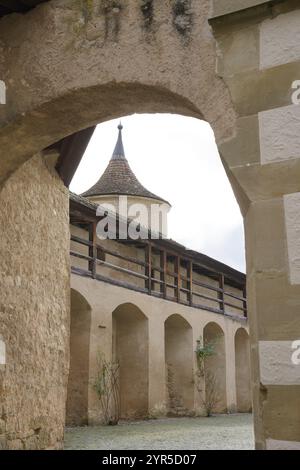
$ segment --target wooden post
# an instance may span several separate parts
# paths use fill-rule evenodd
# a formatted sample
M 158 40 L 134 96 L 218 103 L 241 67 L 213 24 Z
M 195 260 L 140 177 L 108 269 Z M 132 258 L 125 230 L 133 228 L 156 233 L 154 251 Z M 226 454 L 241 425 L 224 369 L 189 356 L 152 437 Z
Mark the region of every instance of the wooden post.
M 180 292 L 181 282 L 181 278 L 180 265 L 181 267 L 180 260 L 180 256 L 177 256 L 175 260 L 175 272 L 177 276 L 175 280 L 176 289 L 175 290 L 175 295 L 177 302 L 180 302 Z
M 187 275 L 188 279 L 188 283 L 187 287 L 189 291 L 187 297 L 188 300 L 191 307 L 193 304 L 193 263 L 191 259 L 189 262 Z
M 160 291 L 162 294 L 164 299 L 167 295 L 166 281 L 167 277 L 166 270 L 167 272 L 167 255 L 165 250 L 162 250 L 160 253 L 160 268 L 161 270 L 160 275 L 160 279 L 162 283 L 160 285 Z
M 245 300 L 243 302 L 244 313 L 243 311 L 244 315 L 245 319 L 246 318 L 248 317 L 247 306 L 247 300 Z M 243 297 L 246 299 L 247 299 L 247 296 L 246 285 L 243 290 Z
M 89 261 L 89 270 L 92 274 L 92 277 L 95 278 L 96 276 L 97 263 L 96 262 L 97 257 L 96 230 L 96 222 L 94 222 L 89 225 L 89 240 L 92 244 L 89 248 L 89 256 L 93 258 L 93 259 Z
M 225 313 L 224 296 L 224 289 L 225 283 L 224 276 L 222 273 L 219 278 L 219 287 L 221 290 L 218 294 L 220 309 L 223 313 Z
M 146 247 L 145 259 L 146 265 L 146 270 L 145 274 L 148 278 L 146 281 L 146 289 L 148 289 L 148 292 L 151 296 L 152 288 L 152 246 L 149 240 L 148 243 Z

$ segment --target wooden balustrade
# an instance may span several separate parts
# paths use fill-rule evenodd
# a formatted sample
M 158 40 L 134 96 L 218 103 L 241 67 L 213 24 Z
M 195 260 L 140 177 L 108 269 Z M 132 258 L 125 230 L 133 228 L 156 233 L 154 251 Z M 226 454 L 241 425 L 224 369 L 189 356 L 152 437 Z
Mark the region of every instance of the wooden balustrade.
M 231 314 L 226 307 L 242 312 L 244 317 L 247 317 L 247 304 L 245 287 L 241 285 L 242 296 L 228 291 L 224 274 L 211 271 L 206 267 L 188 258 L 157 246 L 154 241 L 145 243 L 145 261 L 122 254 L 96 243 L 95 224 L 91 224 L 88 233 L 89 240 L 72 235 L 71 240 L 75 246 L 77 243 L 80 247 L 79 251 L 72 249 L 70 253 L 72 257 L 86 262 L 86 269 L 72 264 L 72 272 L 113 284 L 186 305 L 225 315 Z M 212 284 L 196 279 L 197 273 L 206 272 L 202 275 L 213 280 Z M 112 275 L 112 272 L 123 274 L 126 278 L 118 279 L 118 275 Z M 159 265 L 154 264 L 153 259 L 155 255 L 159 261 Z M 98 257 L 99 251 L 103 256 L 103 260 Z M 118 260 L 126 265 L 118 264 Z M 174 266 L 173 271 L 169 266 Z M 113 258 L 107 262 L 107 258 Z M 158 272 L 159 278 L 155 277 Z M 135 266 L 133 268 L 127 265 Z

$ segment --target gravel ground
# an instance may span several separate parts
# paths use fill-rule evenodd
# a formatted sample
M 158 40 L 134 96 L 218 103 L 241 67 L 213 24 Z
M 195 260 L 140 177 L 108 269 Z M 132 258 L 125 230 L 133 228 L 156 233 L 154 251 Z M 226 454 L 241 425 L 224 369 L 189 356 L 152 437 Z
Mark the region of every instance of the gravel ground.
M 75 428 L 67 428 L 65 435 L 65 449 L 122 450 L 171 450 L 190 449 L 199 450 L 210 449 L 214 450 L 221 449 L 254 449 L 252 414 L 236 414 L 234 415 L 220 415 L 209 418 L 170 418 L 119 424 L 113 427 L 107 426 Z

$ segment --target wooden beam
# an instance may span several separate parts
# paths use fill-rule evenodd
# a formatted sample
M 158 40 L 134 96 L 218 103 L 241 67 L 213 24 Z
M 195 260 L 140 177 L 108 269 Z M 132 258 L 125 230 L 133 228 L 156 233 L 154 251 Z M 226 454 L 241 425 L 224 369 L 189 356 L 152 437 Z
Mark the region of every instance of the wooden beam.
M 152 246 L 150 242 L 151 241 L 148 241 L 145 251 L 145 257 L 146 265 L 145 274 L 147 277 L 147 279 L 145 283 L 146 285 L 146 290 L 147 288 L 149 294 L 151 295 L 152 289 Z
M 97 274 L 96 275 L 95 279 L 114 285 L 122 287 L 138 292 L 144 293 L 148 293 L 148 289 L 142 288 L 135 285 L 114 279 L 110 278 Z M 193 303 L 193 307 L 198 309 L 203 310 L 214 313 L 224 315 L 224 312 L 219 309 L 215 308 L 209 306 L 196 303 Z M 72 266 L 71 268 L 71 272 L 78 275 L 86 277 L 91 278 L 92 276 L 91 272 L 83 269 Z M 248 320 L 241 315 L 228 315 L 243 323 Z M 153 291 L 151 295 L 161 298 L 161 293 Z M 169 301 L 176 302 L 176 300 L 172 297 L 167 296 L 166 299 Z M 189 303 L 183 300 L 180 300 L 179 304 L 185 305 L 189 305 Z M 201 294 L 194 293 L 195 296 L 201 296 Z
M 219 279 L 219 290 L 218 294 L 220 309 L 223 312 L 225 312 L 224 297 L 224 292 L 225 282 L 224 275 L 222 274 L 220 274 Z
M 89 263 L 89 270 L 92 274 L 92 276 L 95 280 L 96 276 L 97 264 L 97 248 L 96 227 L 96 223 L 94 222 L 89 225 L 89 241 L 91 244 L 89 247 L 89 255 L 92 259 Z
M 243 301 L 244 317 L 247 318 L 248 316 L 247 298 L 247 296 L 246 285 L 243 290 L 243 296 L 245 300 Z
M 187 287 L 189 292 L 188 293 L 187 295 L 188 301 L 191 307 L 193 304 L 193 262 L 190 260 L 188 264 L 188 274 L 187 272 L 188 283 Z
M 164 299 L 165 297 L 166 299 L 167 291 L 166 281 L 167 277 L 167 255 L 165 250 L 162 250 L 160 253 L 160 270 L 161 268 L 160 275 L 160 279 L 162 283 L 160 287 L 160 291 Z
M 181 279 L 181 274 L 180 270 L 181 264 L 181 260 L 180 256 L 177 256 L 175 259 L 174 266 L 175 264 L 175 275 L 176 273 L 175 282 L 176 287 L 175 290 L 175 297 L 178 303 L 179 301 L 180 303 L 180 297 Z
M 95 126 L 83 130 L 65 138 L 47 148 L 50 149 L 54 149 L 58 151 L 60 156 L 56 165 L 56 169 L 58 173 L 63 181 L 66 187 L 70 187 L 69 186 L 78 167 L 87 147 L 94 132 Z

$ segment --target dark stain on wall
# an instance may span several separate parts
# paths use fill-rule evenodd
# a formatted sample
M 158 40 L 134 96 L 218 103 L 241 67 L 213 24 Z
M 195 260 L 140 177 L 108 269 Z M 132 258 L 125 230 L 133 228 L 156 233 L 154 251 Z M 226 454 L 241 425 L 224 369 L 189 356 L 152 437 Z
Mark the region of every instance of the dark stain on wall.
M 141 11 L 143 16 L 144 22 L 144 27 L 148 30 L 151 26 L 153 22 L 153 14 L 154 10 L 153 5 L 153 0 L 141 0 Z
M 117 41 L 120 28 L 120 16 L 122 9 L 121 4 L 116 0 L 103 0 L 102 5 L 102 11 L 105 17 L 105 39 L 109 39 L 115 41 Z
M 173 7 L 173 24 L 177 31 L 184 37 L 188 37 L 191 31 L 192 27 L 192 17 L 191 4 L 191 0 L 175 0 Z

